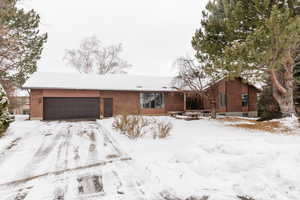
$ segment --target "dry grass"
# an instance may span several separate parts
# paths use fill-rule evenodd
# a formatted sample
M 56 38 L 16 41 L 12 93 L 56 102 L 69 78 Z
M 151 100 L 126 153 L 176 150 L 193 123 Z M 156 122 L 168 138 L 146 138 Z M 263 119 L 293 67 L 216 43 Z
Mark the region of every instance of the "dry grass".
M 248 119 L 236 117 L 226 117 L 218 119 L 218 121 L 227 122 L 239 122 L 241 123 L 233 124 L 229 124 L 228 126 L 234 127 L 247 129 L 250 130 L 261 131 L 273 133 L 285 133 L 287 134 L 291 132 L 291 130 L 287 127 L 286 127 L 281 123 L 278 121 L 257 121 L 253 119 Z
M 273 122 L 268 121 L 270 122 L 256 122 L 253 124 L 234 124 L 230 126 L 241 128 L 244 128 L 253 130 L 257 130 L 269 132 L 274 133 L 278 132 L 280 130 L 281 132 L 283 128 L 281 123 L 276 121 L 271 121 Z M 285 131 L 287 131 L 286 129 Z
M 250 119 L 235 117 L 226 117 L 222 118 L 218 118 L 217 120 L 227 122 L 238 122 L 242 121 L 251 122 L 256 122 L 256 120 L 254 119 Z

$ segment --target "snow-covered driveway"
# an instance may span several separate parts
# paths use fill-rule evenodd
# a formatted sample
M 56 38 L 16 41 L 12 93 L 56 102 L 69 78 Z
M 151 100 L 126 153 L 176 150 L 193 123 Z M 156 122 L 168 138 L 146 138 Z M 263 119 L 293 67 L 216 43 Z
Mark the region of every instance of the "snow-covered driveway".
M 0 200 L 37 200 L 90 199 L 116 199 L 117 196 L 122 194 L 127 199 L 133 199 L 137 198 L 142 194 L 139 189 L 138 182 L 132 174 L 134 169 L 129 165 L 130 159 L 125 152 L 122 152 L 110 138 L 104 129 L 95 122 L 42 122 L 25 121 L 14 123 L 10 128 L 6 136 L 0 140 Z

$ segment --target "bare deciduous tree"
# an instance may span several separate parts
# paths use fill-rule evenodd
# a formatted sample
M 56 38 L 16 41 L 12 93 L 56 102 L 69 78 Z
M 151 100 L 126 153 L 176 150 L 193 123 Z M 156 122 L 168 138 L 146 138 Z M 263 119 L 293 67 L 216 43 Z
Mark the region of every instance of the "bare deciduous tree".
M 191 58 L 187 56 L 188 57 L 180 57 L 174 62 L 174 66 L 178 69 L 178 74 L 173 80 L 173 86 L 179 90 L 183 91 L 190 90 L 197 93 L 202 99 L 204 98 L 208 99 L 211 107 L 211 116 L 212 118 L 216 118 L 216 97 L 217 93 L 215 85 L 215 81 L 217 80 L 217 77 L 208 76 L 205 72 L 203 67 L 199 64 L 195 64 L 195 61 Z
M 126 70 L 132 66 L 126 61 L 120 58 L 120 54 L 123 50 L 121 44 L 115 45 L 106 46 L 102 46 L 100 40 L 95 36 L 83 39 L 81 43 L 79 49 L 75 49 L 67 50 L 65 54 L 64 59 L 68 64 L 75 68 L 82 73 L 90 73 L 105 74 L 112 73 L 110 74 L 121 73 L 126 73 Z

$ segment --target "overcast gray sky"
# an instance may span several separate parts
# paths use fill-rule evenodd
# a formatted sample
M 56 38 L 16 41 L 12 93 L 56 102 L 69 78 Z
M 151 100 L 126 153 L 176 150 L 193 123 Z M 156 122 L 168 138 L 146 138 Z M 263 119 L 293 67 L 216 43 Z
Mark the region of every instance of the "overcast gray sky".
M 129 71 L 130 74 L 152 75 L 158 75 L 165 76 L 173 74 L 172 65 L 173 61 L 179 56 L 193 53 L 190 41 L 196 29 L 200 27 L 201 12 L 208 0 L 100 0 L 88 0 L 84 1 L 74 0 L 27 0 L 22 2 L 26 8 L 33 8 L 40 14 L 42 23 L 41 30 L 49 33 L 49 38 L 44 50 L 39 66 L 39 71 L 70 72 L 76 71 L 66 64 L 63 60 L 65 49 L 77 48 L 81 40 L 85 37 L 95 35 L 102 41 L 104 45 L 122 43 L 124 50 L 121 56 L 134 66 Z

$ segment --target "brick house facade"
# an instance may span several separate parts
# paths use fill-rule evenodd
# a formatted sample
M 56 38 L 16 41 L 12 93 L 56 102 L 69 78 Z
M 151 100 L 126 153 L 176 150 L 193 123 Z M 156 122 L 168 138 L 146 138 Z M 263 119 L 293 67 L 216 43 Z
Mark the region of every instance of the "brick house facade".
M 47 89 L 32 89 L 30 95 L 30 113 L 31 119 L 45 119 L 43 110 L 44 108 L 44 99 L 47 98 L 63 97 L 64 98 L 88 98 L 90 97 L 99 98 L 99 109 L 100 117 L 104 117 L 104 111 L 105 107 L 104 103 L 104 99 L 113 99 L 113 104 L 112 108 L 113 112 L 113 116 L 121 114 L 125 114 L 158 115 L 167 115 L 171 111 L 184 111 L 184 94 L 177 92 L 163 92 L 159 91 L 158 93 L 162 93 L 164 97 L 164 108 L 151 108 L 147 109 L 141 108 L 140 101 L 140 92 L 134 91 L 105 91 L 89 90 L 85 90 Z
M 244 115 L 246 116 L 257 117 L 257 95 L 260 91 L 252 85 L 246 83 L 240 78 L 232 80 L 228 80 L 224 79 L 216 83 L 216 89 L 214 94 L 216 105 L 216 109 L 217 113 L 227 115 L 236 115 L 240 116 Z M 211 107 L 208 99 L 206 97 L 204 104 L 204 109 L 210 109 Z M 224 99 L 222 103 L 222 101 L 222 95 Z M 212 91 L 207 91 L 210 92 Z
M 125 80 L 121 81 L 115 77 L 102 81 L 100 75 L 94 79 L 88 77 L 80 82 L 71 81 L 67 84 L 56 84 L 62 80 L 58 78 L 51 79 L 46 77 L 30 80 L 27 84 L 23 87 L 30 90 L 30 115 L 31 119 L 53 119 L 86 118 L 96 118 L 109 117 L 122 114 L 159 115 L 166 115 L 170 112 L 174 111 L 201 110 L 211 110 L 211 105 L 210 100 L 204 97 L 199 97 L 194 92 L 188 91 L 178 91 L 171 87 L 166 87 L 166 82 L 161 79 L 150 78 L 144 83 L 140 81 L 146 78 L 128 78 L 128 76 L 123 76 Z M 241 79 L 229 80 L 223 79 L 216 83 L 216 90 L 213 90 L 218 113 L 228 115 L 238 115 L 257 116 L 257 110 L 256 106 L 258 89 L 253 86 L 243 82 Z M 106 82 L 111 81 L 111 79 L 116 79 L 110 83 L 116 88 L 110 89 L 105 86 Z M 196 96 L 195 107 L 189 107 L 192 98 Z M 90 81 L 91 85 L 84 86 L 84 81 Z M 131 82 L 130 87 L 124 86 L 127 82 Z M 211 88 L 207 88 L 207 93 L 212 92 Z M 88 89 L 93 87 L 96 89 Z

